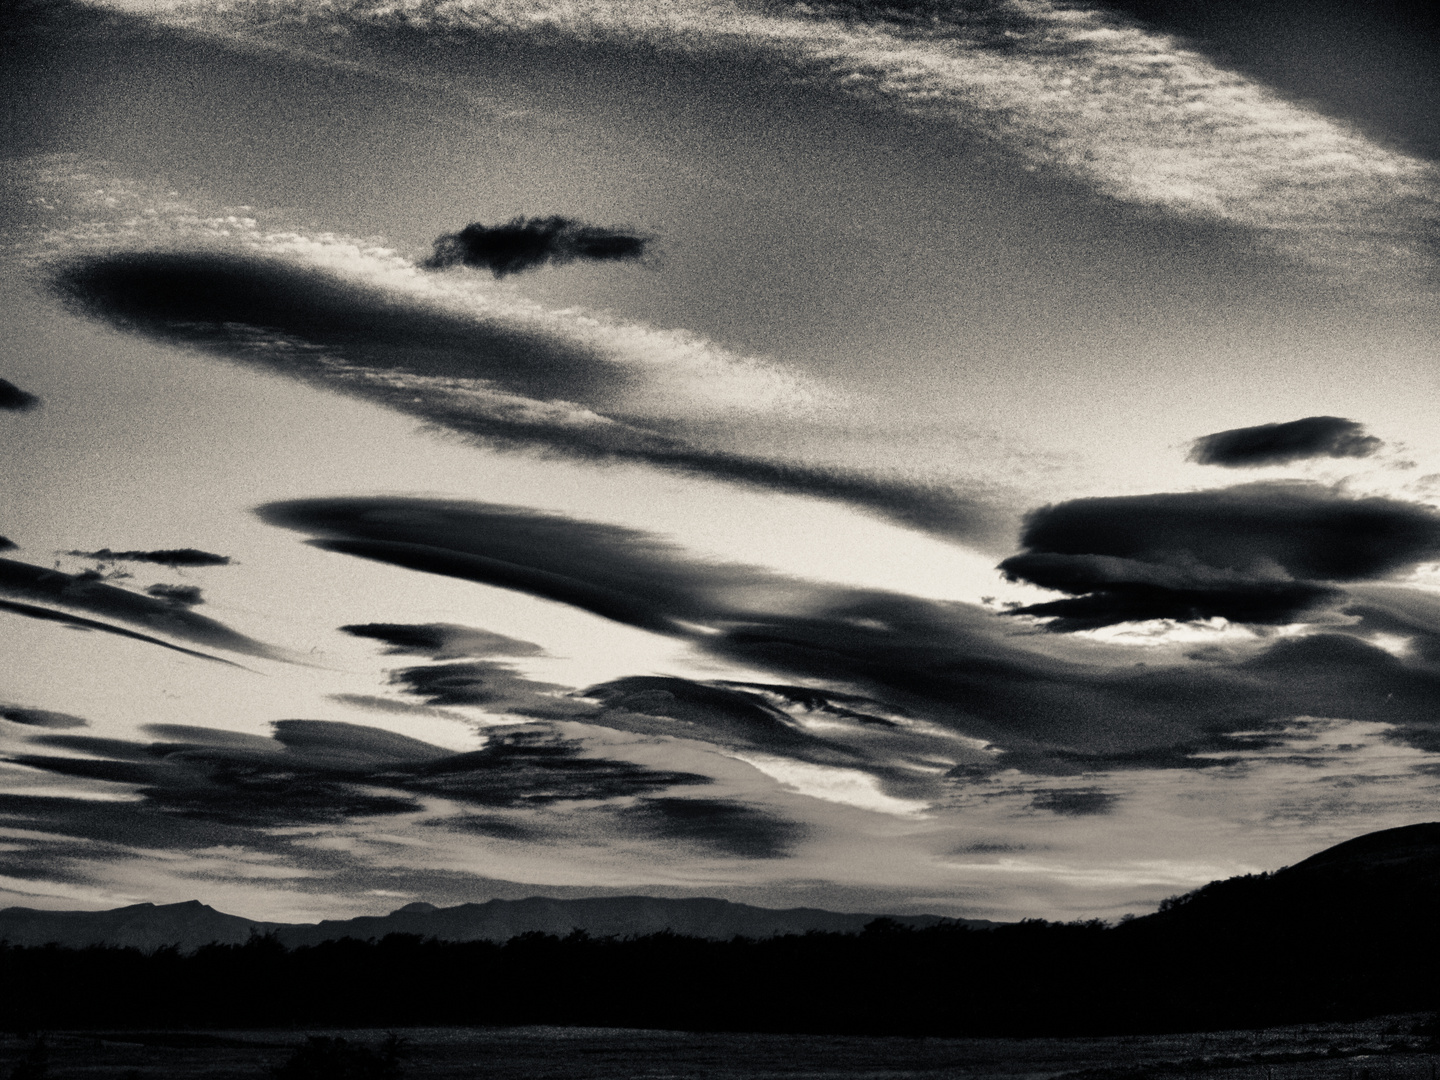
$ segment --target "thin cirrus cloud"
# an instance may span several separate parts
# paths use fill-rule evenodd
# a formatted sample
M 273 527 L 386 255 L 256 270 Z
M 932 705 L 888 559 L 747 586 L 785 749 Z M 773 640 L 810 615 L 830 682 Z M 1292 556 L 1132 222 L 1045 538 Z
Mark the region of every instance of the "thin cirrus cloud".
M 1436 613 L 1405 613 L 1406 589 L 1396 599 L 1368 593 L 1352 615 L 1333 619 L 1313 634 L 1135 668 L 1124 650 L 1040 648 L 1010 620 L 976 605 L 801 581 L 768 571 L 701 561 L 640 532 L 509 507 L 401 498 L 307 499 L 268 505 L 258 511 L 268 523 L 309 533 L 315 546 L 407 568 L 527 592 L 684 640 L 705 654 L 807 684 L 711 684 L 701 687 L 651 676 L 622 679 L 581 694 L 603 706 L 587 722 L 732 746 L 742 742 L 802 761 L 863 769 L 897 791 L 938 759 L 952 762 L 955 779 L 1020 763 L 1033 772 L 1113 768 L 1202 768 L 1218 765 L 1235 745 L 1231 734 L 1297 715 L 1339 715 L 1394 725 L 1397 737 L 1424 742 L 1440 727 L 1440 677 L 1421 659 L 1440 634 Z M 1363 578 L 1401 567 L 1431 542 L 1432 514 L 1391 500 L 1346 500 L 1312 487 L 1274 490 L 1228 494 L 1256 516 L 1251 544 L 1297 570 Z M 480 704 L 497 672 L 442 664 L 401 674 L 405 687 L 433 704 Z M 1198 520 L 1197 558 L 1237 551 L 1200 501 L 1178 505 L 1134 543 L 1168 543 L 1166 528 Z M 1342 534 L 1358 513 L 1362 520 L 1409 523 L 1415 535 L 1398 551 L 1330 550 L 1330 533 Z M 1416 643 L 1413 659 L 1396 657 L 1364 640 L 1403 619 Z M 1299 521 L 1316 533 L 1290 537 Z M 533 700 L 562 701 L 548 688 Z M 511 681 L 507 696 L 529 691 Z
M 374 277 L 359 279 L 293 258 L 293 252 L 134 250 L 75 257 L 55 273 L 53 283 L 62 296 L 90 315 L 168 343 L 198 347 L 385 405 L 496 447 L 535 447 L 583 459 L 627 460 L 753 487 L 838 501 L 944 537 L 993 541 L 1006 530 L 1006 515 L 982 499 L 939 485 L 742 453 L 694 440 L 698 426 L 729 423 L 749 411 L 797 407 L 806 394 L 789 375 L 715 348 L 633 327 L 570 334 L 565 323 L 527 311 L 490 311 L 481 292 L 432 290 L 411 264 L 387 263 L 347 249 L 340 257 Z
M 1328 458 L 1363 458 L 1375 454 L 1383 444 L 1379 438 L 1366 433 L 1363 425 L 1355 421 L 1333 416 L 1314 416 L 1283 423 L 1272 423 L 1227 430 L 1203 436 L 1193 441 L 1187 459 L 1198 464 L 1237 468 L 1244 468 L 1286 464 L 1309 459 Z
M 1440 555 L 1440 515 L 1428 506 L 1382 497 L 1356 498 L 1314 483 L 1281 482 L 1249 484 L 1204 491 L 1072 500 L 1036 510 L 1026 517 L 1021 541 L 1027 550 L 999 564 L 1009 577 L 1070 594 L 1071 598 L 1015 608 L 1015 614 L 1052 618 L 1049 629 L 1064 632 L 1150 619 L 1190 620 L 1216 618 L 1263 625 L 1288 623 L 1344 600 L 1343 583 L 1383 579 Z
M 626 230 L 584 224 L 561 216 L 517 217 L 503 224 L 491 226 L 473 222 L 458 232 L 445 234 L 435 240 L 433 254 L 419 265 L 427 269 L 442 269 L 455 266 L 487 269 L 499 278 L 549 265 L 563 265 L 578 261 L 608 262 L 638 260 L 645 254 L 647 239 Z
M 973 133 L 1002 152 L 1074 176 L 1114 199 L 1190 217 L 1254 228 L 1259 239 L 1358 284 L 1381 275 L 1390 287 L 1406 276 L 1428 294 L 1435 256 L 1424 242 L 1440 189 L 1440 175 L 1432 164 L 1390 149 L 1223 66 L 1178 39 L 1111 10 L 1050 2 L 880 4 L 864 0 L 755 6 L 736 2 L 466 0 L 441 6 L 410 0 L 399 6 L 411 31 L 553 41 L 557 37 L 686 53 L 761 52 L 816 80 L 883 108 L 919 114 Z M 196 0 L 182 0 L 165 8 L 165 19 L 214 31 L 267 35 L 283 44 L 298 39 L 288 31 L 323 20 L 342 28 L 390 24 L 397 5 L 379 0 L 292 4 L 271 0 L 220 13 Z

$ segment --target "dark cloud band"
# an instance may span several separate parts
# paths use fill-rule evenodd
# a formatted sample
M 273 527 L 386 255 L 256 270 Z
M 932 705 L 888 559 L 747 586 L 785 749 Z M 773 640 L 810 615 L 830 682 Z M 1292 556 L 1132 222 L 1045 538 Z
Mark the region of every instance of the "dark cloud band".
M 286 375 L 382 404 L 498 448 L 537 447 L 581 459 L 631 461 L 765 490 L 834 500 L 940 536 L 995 542 L 1009 530 L 1008 517 L 982 500 L 946 487 L 768 458 L 700 444 L 665 421 L 627 415 L 624 399 L 638 375 L 589 346 L 554 333 L 451 312 L 285 261 L 212 252 L 130 252 L 77 260 L 56 273 L 52 283 L 63 298 L 83 312 L 168 343 L 200 347 L 224 357 L 265 365 Z M 526 405 L 452 390 L 456 379 L 479 381 L 503 394 L 523 396 Z M 575 402 L 589 412 L 577 416 Z

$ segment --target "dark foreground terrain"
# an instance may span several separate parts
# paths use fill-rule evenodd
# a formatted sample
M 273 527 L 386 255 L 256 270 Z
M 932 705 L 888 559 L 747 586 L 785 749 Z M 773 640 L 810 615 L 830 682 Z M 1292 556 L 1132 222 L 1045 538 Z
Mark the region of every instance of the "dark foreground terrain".
M 415 1028 L 400 1030 L 402 1052 L 395 1080 L 910 1080 L 1138 1080 L 1163 1077 L 1199 1077 L 1214 1080 L 1434 1080 L 1440 1056 L 1416 1030 L 1427 1025 L 1424 1015 L 1405 1015 L 1348 1024 L 1310 1025 L 1260 1031 L 1215 1032 L 1201 1035 L 1022 1040 L 682 1033 L 647 1030 L 537 1027 L 505 1028 Z M 323 1031 L 272 1031 L 87 1033 L 55 1032 L 45 1035 L 45 1080 L 362 1080 L 356 1076 L 273 1076 L 311 1036 L 345 1039 L 350 1046 L 378 1052 L 388 1032 L 348 1029 Z M 0 1077 L 34 1066 L 34 1038 L 0 1038 Z

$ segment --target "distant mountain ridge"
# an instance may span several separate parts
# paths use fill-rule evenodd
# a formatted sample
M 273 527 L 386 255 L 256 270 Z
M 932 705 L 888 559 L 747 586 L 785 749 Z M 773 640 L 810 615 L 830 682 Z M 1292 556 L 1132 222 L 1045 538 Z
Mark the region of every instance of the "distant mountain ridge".
M 533 932 L 564 936 L 578 929 L 594 937 L 646 935 L 668 930 L 681 935 L 725 941 L 738 936 L 761 938 L 812 931 L 851 933 L 882 917 L 916 929 L 948 923 L 984 928 L 1000 925 L 986 920 L 951 919 L 932 915 L 904 916 L 832 912 L 814 908 L 769 909 L 712 898 L 675 899 L 640 896 L 575 899 L 536 897 L 519 900 L 495 900 L 443 908 L 413 902 L 387 915 L 297 924 L 253 920 L 220 912 L 197 901 L 166 905 L 140 904 L 104 911 L 48 911 L 19 907 L 0 909 L 0 941 L 29 946 L 53 943 L 75 947 L 97 944 L 153 949 L 174 944 L 186 952 L 211 943 L 241 944 L 253 934 L 273 934 L 289 948 L 349 937 L 363 940 L 400 932 L 444 941 L 503 940 Z

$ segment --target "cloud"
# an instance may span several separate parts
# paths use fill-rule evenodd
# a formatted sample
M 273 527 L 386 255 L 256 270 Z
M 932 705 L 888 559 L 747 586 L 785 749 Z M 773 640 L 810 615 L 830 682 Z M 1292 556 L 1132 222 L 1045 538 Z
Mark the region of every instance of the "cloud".
M 82 718 L 60 712 L 10 705 L 0 705 L 0 719 L 27 726 L 62 729 L 88 726 L 88 721 Z
M 104 562 L 124 561 L 153 563 L 167 566 L 171 568 L 230 565 L 230 557 L 213 554 L 192 548 L 149 551 L 128 551 L 116 552 L 106 548 L 95 551 L 70 550 L 67 554 L 78 557 L 93 559 Z
M 62 735 L 36 736 L 31 743 L 66 751 L 65 755 L 22 753 L 7 758 L 17 764 L 72 778 L 136 786 L 143 802 L 126 804 L 128 813 L 157 812 L 247 829 L 339 822 L 354 818 L 397 815 L 420 811 L 423 797 L 438 797 L 469 806 L 504 808 L 654 795 L 674 787 L 709 784 L 709 777 L 587 755 L 579 744 L 544 729 L 496 730 L 481 750 L 461 754 L 378 728 L 329 721 L 287 720 L 273 723 L 274 738 L 217 736 L 199 728 L 155 729 L 173 738 L 155 742 Z
M 694 342 L 676 341 L 636 328 L 577 327 L 528 311 L 492 310 L 487 297 L 466 295 L 468 308 L 446 293 L 413 292 L 413 267 L 363 281 L 276 255 L 191 250 L 118 252 L 73 259 L 52 280 L 62 296 L 87 314 L 170 343 L 196 346 L 384 405 L 498 448 L 539 448 L 589 460 L 626 460 L 767 490 L 834 500 L 940 536 L 994 540 L 1004 529 L 1004 514 L 980 499 L 940 485 L 735 452 L 676 433 L 681 421 L 693 433 L 706 424 L 723 426 L 750 411 L 787 408 L 800 395 L 793 378 L 775 368 Z M 380 265 L 356 255 L 353 261 L 379 276 Z
M 1272 423 L 1223 431 L 1198 438 L 1192 444 L 1188 460 L 1204 465 L 1215 465 L 1232 468 L 1275 465 L 1315 458 L 1361 458 L 1374 454 L 1383 444 L 1379 438 L 1366 434 L 1363 425 L 1354 421 L 1334 416 L 1315 416 L 1284 423 Z
M 803 827 L 741 803 L 722 799 L 657 797 L 640 799 L 634 806 L 617 812 L 625 824 L 656 836 L 692 847 L 708 848 L 723 856 L 751 859 L 778 859 L 788 854 L 795 843 L 805 835 Z
M 95 630 L 144 642 L 194 657 L 232 666 L 241 666 L 228 660 L 172 644 L 154 637 L 95 620 L 25 603 L 0 600 L 0 610 L 38 620 L 58 622 L 82 630 Z
M 1425 296 L 1437 261 L 1427 241 L 1440 181 L 1433 163 L 1395 151 L 1204 56 L 1177 39 L 1109 9 L 1043 1 L 1021 5 L 975 0 L 957 4 L 871 4 L 853 0 L 755 5 L 695 0 L 661 4 L 646 0 L 479 0 L 461 5 L 405 5 L 407 32 L 551 41 L 560 39 L 686 54 L 761 53 L 797 75 L 880 108 L 917 115 L 976 135 L 975 154 L 992 147 L 1007 157 L 1078 179 L 1120 202 L 1255 230 L 1258 239 L 1364 287 L 1373 276 L 1389 288 L 1406 275 Z M 221 12 L 196 0 L 180 0 L 164 7 L 167 18 L 241 36 L 260 34 L 285 44 L 323 20 L 342 30 L 394 26 L 395 5 L 372 0 L 290 4 L 271 0 Z M 407 51 L 393 61 L 414 73 L 414 54 Z
M 433 256 L 420 264 L 427 269 L 438 269 L 458 265 L 488 268 L 497 278 L 533 269 L 546 264 L 561 265 L 579 260 L 594 261 L 637 260 L 643 256 L 647 243 L 645 238 L 622 230 L 584 224 L 559 216 L 529 218 L 517 217 L 502 225 L 490 226 L 474 222 L 457 233 L 445 234 L 435 240 Z
M 287 659 L 280 651 L 237 632 L 216 621 L 156 598 L 144 596 L 80 575 L 73 575 L 8 559 L 0 559 L 0 593 L 57 604 L 112 618 L 197 644 L 268 659 Z M 105 624 L 95 623 L 92 628 L 119 631 Z M 8 611 L 29 606 L 6 604 Z M 156 639 L 131 634 L 152 641 Z
M 1335 583 L 1383 578 L 1440 555 L 1440 515 L 1428 506 L 1380 497 L 1356 498 L 1317 484 L 1288 482 L 1251 484 L 1206 491 L 1074 500 L 1041 508 L 1026 516 L 1021 539 L 1028 551 L 1004 560 L 999 568 L 1012 578 L 1070 594 L 1074 598 L 1018 607 L 1013 613 L 1055 618 L 1050 630 L 1069 631 L 1147 619 L 1192 620 L 1219 617 L 1237 622 L 1272 624 L 1292 622 L 1319 607 L 1335 604 L 1342 595 Z
M 1045 790 L 1035 793 L 1031 803 L 1032 808 L 1066 816 L 1081 816 L 1102 815 L 1112 812 L 1120 799 L 1117 795 L 1093 788 L 1066 788 Z
M 41 399 L 34 395 L 23 390 L 7 380 L 0 378 L 0 410 L 19 412 L 31 411 L 39 407 L 41 403 Z
M 821 758 L 833 763 L 837 758 L 850 765 L 854 756 L 826 740 L 809 733 L 783 711 L 769 704 L 763 696 L 753 692 L 673 677 L 651 676 L 631 676 L 587 688 L 584 697 L 600 701 L 607 707 L 603 722 L 615 726 L 623 726 L 618 714 L 632 714 L 652 718 L 662 718 L 669 723 L 637 723 L 632 729 L 683 737 L 696 737 L 715 744 L 764 750 L 794 757 Z
M 151 596 L 181 607 L 197 606 L 203 603 L 202 592 L 198 586 L 156 583 L 147 588 L 146 593 Z
M 471 660 L 463 662 L 403 668 L 391 674 L 390 683 L 424 699 L 431 706 L 479 706 L 493 713 L 505 713 L 544 718 L 565 718 L 584 713 L 585 708 L 567 699 L 570 688 L 530 679 L 522 675 L 510 664 L 492 660 Z
M 371 638 L 385 642 L 389 647 L 384 651 L 390 655 L 415 654 L 429 656 L 436 660 L 499 655 L 516 657 L 544 655 L 544 650 L 538 645 L 489 631 L 455 624 L 434 623 L 428 624 L 390 624 L 372 623 L 341 626 L 342 631 L 353 636 Z

